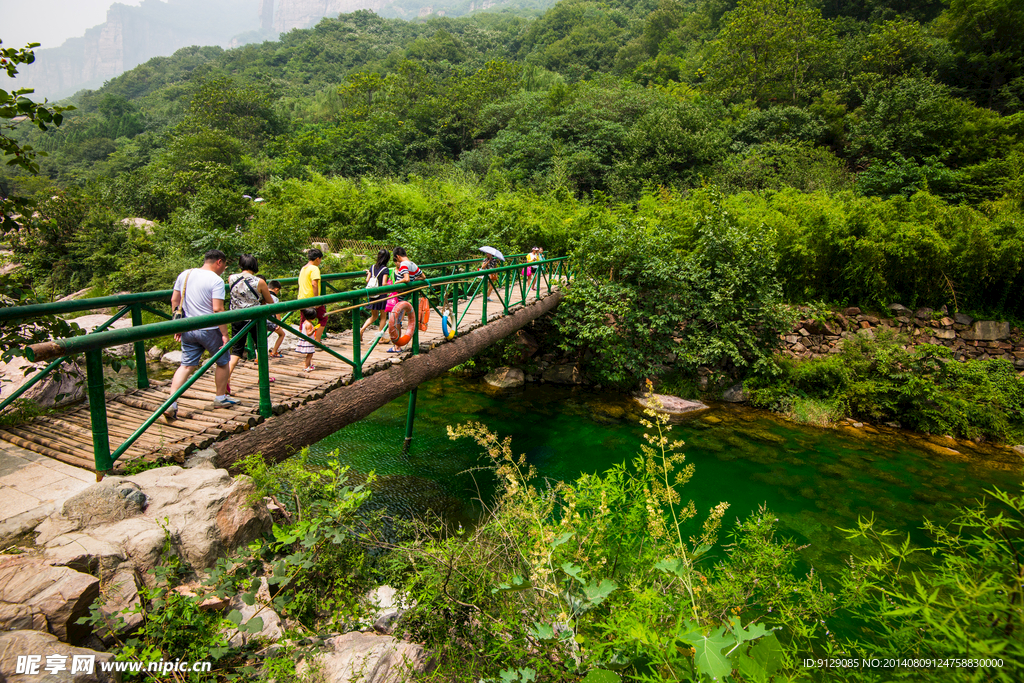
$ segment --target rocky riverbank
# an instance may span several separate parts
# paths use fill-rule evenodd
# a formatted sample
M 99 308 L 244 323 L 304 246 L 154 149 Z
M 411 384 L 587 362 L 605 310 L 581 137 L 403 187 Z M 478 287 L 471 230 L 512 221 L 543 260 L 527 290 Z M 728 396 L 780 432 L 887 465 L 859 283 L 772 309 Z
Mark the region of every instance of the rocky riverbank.
M 858 335 L 873 337 L 879 330 L 890 330 L 908 335 L 908 345 L 935 344 L 951 348 L 955 359 L 963 361 L 974 359 L 985 360 L 996 358 L 1012 362 L 1018 371 L 1024 371 L 1024 335 L 1019 328 L 1013 327 L 1008 322 L 989 320 L 976 320 L 969 315 L 925 308 L 913 311 L 899 304 L 892 304 L 882 313 L 872 314 L 853 307 L 819 316 L 811 316 L 809 307 L 798 307 L 801 317 L 790 333 L 781 337 L 784 344 L 781 354 L 808 360 L 839 352 L 843 340 Z
M 236 611 L 238 628 L 225 634 L 232 647 L 262 647 L 284 639 L 287 626 L 273 609 L 269 582 L 263 578 L 255 600 L 211 594 L 202 581 L 217 561 L 268 532 L 279 507 L 268 500 L 254 500 L 255 488 L 247 476 L 234 478 L 225 470 L 212 467 L 208 452 L 183 466 L 162 467 L 127 477 L 109 477 L 66 500 L 60 509 L 19 539 L 3 539 L 8 548 L 0 558 L 0 680 L 21 681 L 18 656 L 51 655 L 68 666 L 46 680 L 83 682 L 119 680 L 98 667 L 114 657 L 120 643 L 140 629 L 150 609 L 139 609 L 140 603 L 154 599 L 161 585 L 158 568 L 169 564 L 186 567 L 195 577 L 172 590 L 197 601 L 200 610 L 220 610 L 229 620 Z M 334 635 L 324 641 L 298 668 L 317 668 L 328 681 L 384 682 L 404 680 L 414 671 L 428 671 L 434 664 L 429 651 L 390 635 L 403 610 L 402 598 L 384 586 L 367 597 L 373 628 Z M 93 663 L 92 671 L 71 674 L 69 664 L 74 657 L 84 657 Z M 97 607 L 101 616 L 81 623 Z

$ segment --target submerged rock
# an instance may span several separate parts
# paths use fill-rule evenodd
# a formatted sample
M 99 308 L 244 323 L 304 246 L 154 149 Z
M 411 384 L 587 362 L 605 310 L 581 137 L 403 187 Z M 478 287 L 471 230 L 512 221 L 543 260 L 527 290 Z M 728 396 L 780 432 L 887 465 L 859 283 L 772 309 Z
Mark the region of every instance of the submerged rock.
M 749 396 L 742 383 L 738 383 L 722 392 L 722 401 L 733 403 L 744 403 L 749 400 Z
M 634 400 L 644 408 L 652 408 L 658 412 L 666 414 L 671 422 L 678 422 L 688 417 L 710 410 L 709 406 L 701 402 L 684 399 L 670 395 L 658 394 L 643 394 L 634 396 Z
M 525 375 L 521 369 L 510 367 L 500 367 L 484 376 L 484 381 L 490 386 L 499 389 L 508 389 L 521 387 L 525 382 Z
M 582 371 L 577 365 L 571 364 L 564 365 L 555 365 L 544 370 L 542 377 L 544 381 L 556 384 L 573 385 L 579 385 L 588 383 Z

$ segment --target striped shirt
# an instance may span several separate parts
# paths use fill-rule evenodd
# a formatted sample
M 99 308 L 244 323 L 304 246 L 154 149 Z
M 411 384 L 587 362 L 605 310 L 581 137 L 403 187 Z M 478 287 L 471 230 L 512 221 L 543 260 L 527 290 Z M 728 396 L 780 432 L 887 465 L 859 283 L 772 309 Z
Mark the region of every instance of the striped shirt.
M 421 270 L 415 263 L 410 260 L 403 260 L 397 268 L 396 279 L 402 281 L 405 276 L 409 275 L 410 281 L 420 279 L 423 275 Z

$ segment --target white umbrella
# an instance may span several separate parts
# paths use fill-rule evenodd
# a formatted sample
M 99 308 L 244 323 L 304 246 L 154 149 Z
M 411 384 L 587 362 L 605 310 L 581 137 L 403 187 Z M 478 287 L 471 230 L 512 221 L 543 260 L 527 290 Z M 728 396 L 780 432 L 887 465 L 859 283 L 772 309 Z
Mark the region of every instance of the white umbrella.
M 495 257 L 502 261 L 505 261 L 505 257 L 500 251 L 495 248 L 487 246 L 479 248 L 478 250 L 484 253 Z

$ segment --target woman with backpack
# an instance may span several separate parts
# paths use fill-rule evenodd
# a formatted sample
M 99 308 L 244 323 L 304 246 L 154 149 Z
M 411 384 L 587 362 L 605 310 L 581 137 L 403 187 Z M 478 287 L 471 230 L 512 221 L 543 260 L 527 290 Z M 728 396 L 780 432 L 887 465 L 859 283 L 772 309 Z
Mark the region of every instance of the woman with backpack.
M 229 276 L 228 283 L 231 310 L 235 310 L 255 307 L 263 303 L 272 304 L 273 298 L 265 281 L 257 276 L 259 269 L 257 259 L 249 254 L 242 254 L 239 259 L 239 267 L 241 272 Z M 260 349 L 256 335 L 255 324 L 246 335 L 240 339 L 231 347 L 230 354 L 229 373 L 233 370 L 244 355 L 247 339 L 251 338 L 256 349 Z M 238 334 L 248 321 L 232 322 L 232 336 Z
M 375 262 L 366 273 L 366 288 L 382 287 L 392 284 L 389 272 L 390 252 L 386 249 L 380 249 Z M 366 308 L 372 313 L 360 330 L 360 340 L 362 341 L 364 331 L 376 321 L 380 320 L 380 333 L 382 335 L 387 324 L 387 317 L 385 313 L 388 295 L 384 294 L 370 295 L 370 303 Z

